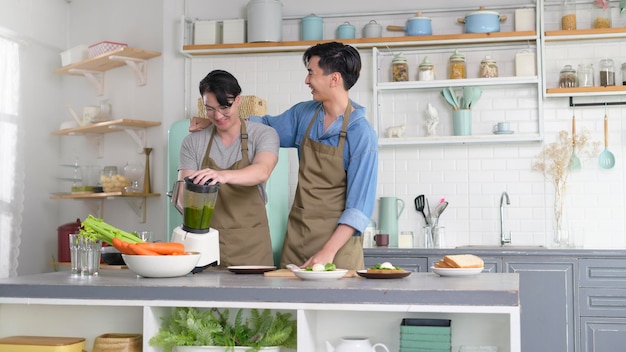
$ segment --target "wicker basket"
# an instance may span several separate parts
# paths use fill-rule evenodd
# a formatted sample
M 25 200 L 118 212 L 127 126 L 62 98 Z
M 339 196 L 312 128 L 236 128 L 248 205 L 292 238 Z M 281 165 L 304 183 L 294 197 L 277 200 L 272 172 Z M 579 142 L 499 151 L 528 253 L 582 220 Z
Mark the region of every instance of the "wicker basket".
M 143 340 L 141 334 L 108 333 L 109 334 L 104 334 L 97 337 L 94 342 L 94 346 L 92 352 L 141 352 Z

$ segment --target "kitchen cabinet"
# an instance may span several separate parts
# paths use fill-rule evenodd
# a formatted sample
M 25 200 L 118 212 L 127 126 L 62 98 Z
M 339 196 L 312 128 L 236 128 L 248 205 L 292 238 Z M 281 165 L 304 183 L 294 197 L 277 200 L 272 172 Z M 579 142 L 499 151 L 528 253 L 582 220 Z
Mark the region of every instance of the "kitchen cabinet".
M 61 272 L 0 279 L 0 331 L 5 335 L 37 335 L 82 336 L 87 338 L 86 346 L 91 346 L 96 336 L 109 332 L 143 333 L 143 351 L 154 352 L 162 350 L 148 345 L 150 337 L 156 334 L 161 324 L 161 318 L 169 314 L 174 307 L 183 306 L 202 308 L 253 308 L 278 310 L 291 313 L 297 321 L 298 335 L 298 352 L 312 352 L 325 350 L 325 340 L 335 344 L 341 336 L 366 336 L 374 342 L 383 342 L 392 352 L 399 349 L 400 324 L 403 318 L 431 318 L 452 320 L 452 350 L 456 351 L 461 344 L 478 345 L 497 345 L 500 352 L 520 352 L 518 274 L 479 275 L 471 278 L 459 278 L 448 280 L 429 273 L 414 273 L 410 276 L 399 280 L 371 280 L 358 277 L 320 282 L 306 281 L 288 277 L 270 278 L 259 275 L 237 275 L 224 270 L 211 270 L 198 274 L 175 278 L 155 279 L 139 278 L 128 270 L 104 270 L 97 277 L 77 277 Z M 84 324 L 87 320 L 99 323 Z M 61 315 L 64 323 L 58 324 Z
M 626 259 L 611 259 L 587 258 L 581 260 L 579 266 L 579 293 L 580 321 L 580 352 L 593 352 L 612 351 L 618 346 L 624 346 L 626 342 L 626 280 Z
M 147 50 L 123 47 L 92 58 L 56 69 L 54 73 L 65 75 L 82 75 L 97 87 L 99 96 L 104 92 L 104 72 L 126 65 L 129 66 L 137 77 L 139 85 L 145 85 L 147 81 L 147 60 L 160 56 L 161 53 Z M 147 121 L 131 119 L 115 119 L 51 132 L 55 135 L 84 135 L 95 149 L 98 156 L 103 155 L 104 135 L 110 133 L 124 131 L 137 144 L 139 152 L 142 153 L 146 144 L 146 128 L 159 126 L 161 121 Z M 146 206 L 148 197 L 157 197 L 161 194 L 152 193 L 106 192 L 105 193 L 69 194 L 64 193 L 51 195 L 50 199 L 80 199 L 88 201 L 99 200 L 99 206 L 93 209 L 103 219 L 104 200 L 116 197 L 123 197 L 143 223 L 146 219 Z

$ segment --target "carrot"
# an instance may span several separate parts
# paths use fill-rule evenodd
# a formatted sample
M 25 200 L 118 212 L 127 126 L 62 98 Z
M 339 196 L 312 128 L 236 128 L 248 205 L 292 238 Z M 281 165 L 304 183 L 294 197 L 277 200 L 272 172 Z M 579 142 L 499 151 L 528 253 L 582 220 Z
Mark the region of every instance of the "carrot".
M 140 255 L 160 255 L 160 254 L 149 249 L 139 246 L 136 244 L 129 243 L 128 246 L 132 252 L 133 251 L 135 254 Z
M 128 242 L 126 242 L 116 237 L 113 237 L 112 241 L 112 245 L 117 249 L 123 254 L 135 254 L 135 253 L 128 249 Z
M 165 255 L 172 255 L 183 254 L 185 251 L 184 245 L 182 243 L 174 242 L 141 242 L 134 245 L 140 247 L 141 247 L 160 254 Z

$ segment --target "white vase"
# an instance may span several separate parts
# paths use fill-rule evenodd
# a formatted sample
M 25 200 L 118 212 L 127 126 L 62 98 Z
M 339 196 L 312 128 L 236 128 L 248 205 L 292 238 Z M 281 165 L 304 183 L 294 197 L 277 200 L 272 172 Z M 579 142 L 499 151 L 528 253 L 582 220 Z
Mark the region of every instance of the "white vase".
M 246 352 L 252 348 L 250 347 L 233 347 L 211 346 L 177 346 L 173 348 L 173 352 Z M 259 350 L 261 351 L 266 352 L 280 352 L 280 347 L 264 347 Z

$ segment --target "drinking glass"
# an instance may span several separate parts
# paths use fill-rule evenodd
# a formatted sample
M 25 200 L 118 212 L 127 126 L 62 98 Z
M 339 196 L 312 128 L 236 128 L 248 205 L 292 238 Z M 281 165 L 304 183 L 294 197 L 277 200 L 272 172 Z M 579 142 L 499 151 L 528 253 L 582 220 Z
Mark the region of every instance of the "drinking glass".
M 87 238 L 79 238 L 79 251 L 81 274 L 88 276 L 97 275 L 100 267 L 100 262 L 102 242 L 101 240 L 94 240 Z
M 80 239 L 79 234 L 69 234 L 69 242 L 71 269 L 71 274 L 79 275 L 81 272 L 79 250 L 79 241 Z

